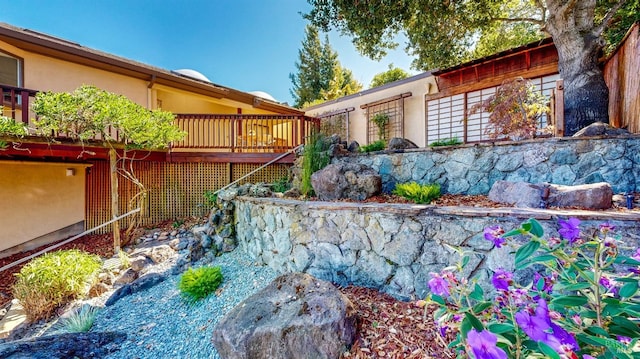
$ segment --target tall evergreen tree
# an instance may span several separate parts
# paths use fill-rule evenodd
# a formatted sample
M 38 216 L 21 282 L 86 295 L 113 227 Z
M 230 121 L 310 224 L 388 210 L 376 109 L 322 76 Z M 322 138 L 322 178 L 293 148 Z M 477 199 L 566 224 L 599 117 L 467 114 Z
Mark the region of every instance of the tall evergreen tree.
M 294 107 L 300 108 L 317 103 L 347 95 L 362 90 L 362 85 L 355 80 L 350 70 L 342 68 L 338 60 L 338 54 L 331 48 L 327 34 L 322 44 L 316 27 L 308 25 L 305 31 L 305 38 L 302 42 L 302 46 L 299 50 L 299 59 L 295 64 L 298 73 L 289 75 L 292 82 L 292 88 L 290 92 L 294 99 Z

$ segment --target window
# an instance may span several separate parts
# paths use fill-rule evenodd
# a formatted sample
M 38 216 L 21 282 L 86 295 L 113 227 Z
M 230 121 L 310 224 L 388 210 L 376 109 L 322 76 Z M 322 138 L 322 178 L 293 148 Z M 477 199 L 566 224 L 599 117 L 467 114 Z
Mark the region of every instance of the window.
M 22 87 L 22 78 L 21 74 L 22 60 L 18 58 L 2 52 L 0 52 L 0 85 L 7 85 L 15 87 Z

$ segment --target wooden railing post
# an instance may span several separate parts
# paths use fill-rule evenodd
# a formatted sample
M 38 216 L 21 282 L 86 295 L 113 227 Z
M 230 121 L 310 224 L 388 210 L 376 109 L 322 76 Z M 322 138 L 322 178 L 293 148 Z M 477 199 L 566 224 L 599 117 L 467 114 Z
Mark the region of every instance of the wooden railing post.
M 22 115 L 22 122 L 27 125 L 29 124 L 29 92 L 22 89 L 21 94 Z
M 564 116 L 564 88 L 563 81 L 561 78 L 560 80 L 556 80 L 556 84 L 554 102 L 555 131 L 555 137 L 564 137 L 564 129 L 565 125 Z

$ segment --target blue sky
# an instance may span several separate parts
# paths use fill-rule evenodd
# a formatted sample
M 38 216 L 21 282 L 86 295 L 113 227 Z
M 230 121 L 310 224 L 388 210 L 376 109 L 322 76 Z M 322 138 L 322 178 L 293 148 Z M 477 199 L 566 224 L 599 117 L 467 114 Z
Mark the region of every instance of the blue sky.
M 103 0 L 92 1 L 82 0 L 11 0 L 0 5 L 0 21 L 63 38 L 85 46 L 169 70 L 188 68 L 198 70 L 215 83 L 244 91 L 267 91 L 279 101 L 292 103 L 289 74 L 294 72 L 306 24 L 300 13 L 309 11 L 310 7 L 305 0 Z M 366 88 L 375 74 L 387 70 L 390 63 L 411 73 L 417 72 L 410 70 L 411 58 L 403 52 L 402 45 L 379 62 L 373 61 L 358 54 L 350 39 L 331 32 L 330 44 L 338 53 L 341 64 L 352 71 L 354 75 Z

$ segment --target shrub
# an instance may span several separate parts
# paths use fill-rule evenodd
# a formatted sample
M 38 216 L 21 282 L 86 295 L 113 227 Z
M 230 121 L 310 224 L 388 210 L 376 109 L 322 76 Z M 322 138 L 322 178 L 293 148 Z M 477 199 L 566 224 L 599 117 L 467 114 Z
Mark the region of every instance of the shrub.
M 489 126 L 485 133 L 493 139 L 505 136 L 514 140 L 532 138 L 536 135 L 538 121 L 549 109 L 547 105 L 548 99 L 537 90 L 531 82 L 522 78 L 516 78 L 506 81 L 496 89 L 496 93 L 484 101 L 473 106 L 470 111 L 470 114 L 481 112 L 490 112 L 489 121 Z
M 203 195 L 203 196 L 205 200 L 205 205 L 209 207 L 212 207 L 216 205 L 217 201 L 218 194 L 214 191 L 210 190 L 206 190 Z
M 223 281 L 221 267 L 216 266 L 214 267 L 202 267 L 195 269 L 190 268 L 181 276 L 178 287 L 183 297 L 190 302 L 195 302 L 206 297 L 217 289 Z
M 288 176 L 284 176 L 282 177 L 272 184 L 272 189 L 274 192 L 281 193 L 285 192 L 291 188 L 291 184 L 289 180 Z
M 461 143 L 463 142 L 456 137 L 452 137 L 454 138 L 444 139 L 432 142 L 429 146 L 432 147 L 449 146 L 463 144 Z
M 367 145 L 361 146 L 359 148 L 359 152 L 364 153 L 365 153 L 384 150 L 386 147 L 386 142 L 383 140 L 377 140 Z
M 96 307 L 88 305 L 83 305 L 80 309 L 75 311 L 69 316 L 61 319 L 55 326 L 54 332 L 61 333 L 81 333 L 88 332 L 92 327 L 99 309 Z
M 101 267 L 101 259 L 97 256 L 73 249 L 48 253 L 34 259 L 22 268 L 16 275 L 16 281 L 12 289 L 15 298 L 19 299 L 24 308 L 29 322 L 50 317 L 56 308 L 84 295 L 96 277 Z
M 305 196 L 310 196 L 314 194 L 311 182 L 311 175 L 315 172 L 323 168 L 329 164 L 330 158 L 327 152 L 328 148 L 328 143 L 322 134 L 312 134 L 304 145 L 301 181 L 301 193 Z
M 415 182 L 405 183 L 397 184 L 395 188 L 392 193 L 399 196 L 406 198 L 418 204 L 424 204 L 429 203 L 433 200 L 439 198 L 441 193 L 441 189 L 439 184 L 426 184 L 422 185 Z
M 455 268 L 445 268 L 442 273 L 432 273 L 428 283 L 431 291 L 427 301 L 439 305 L 434 315 L 442 333 L 453 332 L 458 338 L 449 346 L 465 352 L 470 349 L 476 357 L 507 358 L 638 358 L 637 346 L 640 335 L 640 296 L 638 290 L 640 267 L 640 249 L 630 256 L 620 255 L 621 238 L 610 224 L 603 224 L 591 235 L 583 238 L 578 219 L 560 220 L 559 237 L 544 238 L 543 228 L 536 220 L 530 219 L 518 228 L 506 233 L 498 225 L 485 229 L 484 238 L 493 242 L 496 247 L 508 246 L 510 238 L 520 235 L 527 236 L 530 240 L 515 251 L 515 270 L 521 270 L 533 266 L 536 271 L 532 283 L 524 287 L 514 281 L 515 274 L 502 269 L 496 270 L 491 279 L 496 294 L 489 300 L 475 278 L 469 281 L 459 276 L 471 256 L 459 250 L 461 261 Z M 492 352 L 495 356 L 482 356 L 483 352 Z

